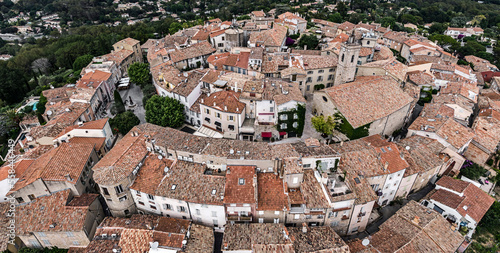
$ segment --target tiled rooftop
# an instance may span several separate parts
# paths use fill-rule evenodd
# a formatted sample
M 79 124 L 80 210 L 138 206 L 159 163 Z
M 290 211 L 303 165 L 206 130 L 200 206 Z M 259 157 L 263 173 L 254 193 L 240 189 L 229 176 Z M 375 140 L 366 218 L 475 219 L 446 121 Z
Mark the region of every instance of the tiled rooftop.
M 185 60 L 202 56 L 208 55 L 216 51 L 211 45 L 208 41 L 204 41 L 197 43 L 170 53 L 170 56 L 173 63 L 179 62 Z
M 226 196 L 224 185 L 225 186 L 227 179 L 222 176 L 211 175 L 204 173 L 208 170 L 206 165 L 178 160 L 172 166 L 167 173 L 163 172 L 165 167 L 163 165 L 156 169 L 156 175 L 160 178 L 161 182 L 156 190 L 154 195 L 187 201 L 195 203 L 221 205 Z M 152 176 L 147 172 L 143 172 L 146 178 L 142 179 L 143 185 L 147 183 L 147 179 Z M 158 174 L 160 170 L 163 174 Z
M 70 195 L 70 189 L 54 193 L 50 196 L 40 197 L 36 201 L 16 207 L 16 233 L 19 235 L 26 235 L 32 232 L 50 232 L 73 231 L 83 231 L 84 227 L 84 222 L 88 212 L 89 206 L 66 206 L 65 203 L 67 202 Z
M 287 229 L 284 224 L 264 223 L 250 223 L 248 224 L 227 224 L 226 226 L 222 244 L 222 250 L 229 251 L 247 250 L 251 251 L 254 245 L 291 245 L 292 241 L 286 238 Z
M 340 236 L 336 233 L 332 227 L 326 226 L 321 227 L 308 227 L 305 234 L 302 227 L 292 227 L 288 228 L 289 236 L 292 241 L 294 246 L 295 252 L 326 252 L 345 253 L 349 252 L 349 247 Z
M 219 91 L 212 94 L 204 100 L 203 104 L 208 107 L 211 107 L 224 112 L 236 113 L 239 114 L 245 110 L 245 104 L 239 101 L 240 93 L 232 91 Z
M 301 185 L 301 191 L 303 195 L 305 201 L 308 208 L 329 208 L 329 203 L 323 190 L 322 189 L 321 184 L 315 176 L 314 174 L 314 170 L 309 169 L 304 171 L 303 181 Z
M 351 247 L 351 252 L 445 252 L 455 252 L 465 239 L 458 231 L 453 230 L 452 225 L 447 222 L 439 213 L 421 206 L 416 201 L 410 201 L 394 215 L 381 225 L 379 231 L 372 235 L 369 246 L 361 246 L 358 242 L 356 247 Z M 351 242 L 350 245 L 356 245 Z
M 338 109 L 354 128 L 362 126 L 389 115 L 400 109 L 413 101 L 411 97 L 402 91 L 396 81 L 390 77 L 384 76 L 368 76 L 366 77 L 358 77 L 354 82 L 338 85 L 324 90 L 334 102 Z
M 226 181 L 225 188 L 224 201 L 223 202 L 228 204 L 233 203 L 248 203 L 252 204 L 257 202 L 257 194 L 258 190 L 256 185 L 257 181 L 256 166 L 228 166 L 228 172 L 226 172 Z
M 285 40 L 287 32 L 288 29 L 286 27 L 279 25 L 275 25 L 272 29 L 259 32 L 255 32 L 250 34 L 249 42 L 252 43 L 260 43 L 265 46 L 269 46 L 276 47 L 281 46 L 283 41 Z
M 285 193 L 285 188 L 284 184 L 283 179 L 276 174 L 272 173 L 258 173 L 257 175 L 258 195 L 257 210 L 281 211 L 289 209 L 288 197 Z

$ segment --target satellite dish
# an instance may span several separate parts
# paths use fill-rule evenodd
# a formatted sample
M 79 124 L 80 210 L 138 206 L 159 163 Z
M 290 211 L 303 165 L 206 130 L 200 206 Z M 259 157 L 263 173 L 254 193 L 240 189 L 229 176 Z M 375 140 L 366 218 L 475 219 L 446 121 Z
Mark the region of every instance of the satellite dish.
M 369 239 L 365 239 L 362 241 L 362 245 L 364 246 L 368 246 L 370 242 Z
M 158 157 L 159 160 L 162 160 L 163 158 L 160 154 Z

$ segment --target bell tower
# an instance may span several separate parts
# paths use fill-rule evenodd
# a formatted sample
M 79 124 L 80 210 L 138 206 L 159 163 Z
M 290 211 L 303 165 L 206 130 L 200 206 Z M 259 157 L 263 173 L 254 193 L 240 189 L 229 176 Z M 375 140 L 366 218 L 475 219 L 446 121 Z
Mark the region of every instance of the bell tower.
M 355 36 L 351 35 L 347 43 L 343 43 L 340 50 L 339 55 L 337 67 L 335 73 L 334 85 L 337 85 L 345 83 L 354 81 L 356 70 L 357 63 L 359 58 L 359 54 L 361 49 L 361 45 L 353 40 Z

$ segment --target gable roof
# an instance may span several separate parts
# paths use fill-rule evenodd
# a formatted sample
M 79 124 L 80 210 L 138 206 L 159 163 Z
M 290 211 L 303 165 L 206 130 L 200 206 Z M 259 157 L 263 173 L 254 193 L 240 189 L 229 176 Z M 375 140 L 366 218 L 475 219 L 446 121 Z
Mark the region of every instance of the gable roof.
M 208 107 L 211 107 L 224 112 L 236 113 L 239 114 L 244 111 L 245 104 L 239 101 L 240 93 L 232 91 L 219 91 L 212 94 L 204 100 L 202 104 Z
M 289 30 L 285 27 L 280 25 L 274 25 L 273 29 L 263 31 L 259 32 L 255 32 L 250 34 L 249 42 L 252 43 L 257 43 L 259 42 L 263 44 L 261 45 L 273 47 L 281 46 L 283 42 L 286 38 L 287 30 Z
M 411 97 L 400 89 L 396 81 L 390 77 L 384 76 L 367 76 L 365 77 L 359 77 L 353 82 L 340 85 L 325 89 L 324 92 L 333 100 L 336 107 L 349 122 L 353 128 L 357 128 L 387 116 L 414 101 Z

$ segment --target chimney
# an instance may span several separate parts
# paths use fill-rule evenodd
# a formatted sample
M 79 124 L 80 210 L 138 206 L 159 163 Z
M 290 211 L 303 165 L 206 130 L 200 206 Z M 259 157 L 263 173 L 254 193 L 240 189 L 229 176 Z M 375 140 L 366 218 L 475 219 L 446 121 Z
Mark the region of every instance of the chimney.
M 66 174 L 65 176 L 66 180 L 70 181 L 74 181 L 73 180 L 69 174 Z
M 387 169 L 389 165 L 389 163 L 387 162 L 385 162 L 384 167 L 384 171 L 387 171 Z
M 302 231 L 304 234 L 308 232 L 308 228 L 306 223 L 304 223 L 306 222 L 302 223 Z
M 227 110 L 227 106 L 225 104 L 224 109 L 226 112 Z

